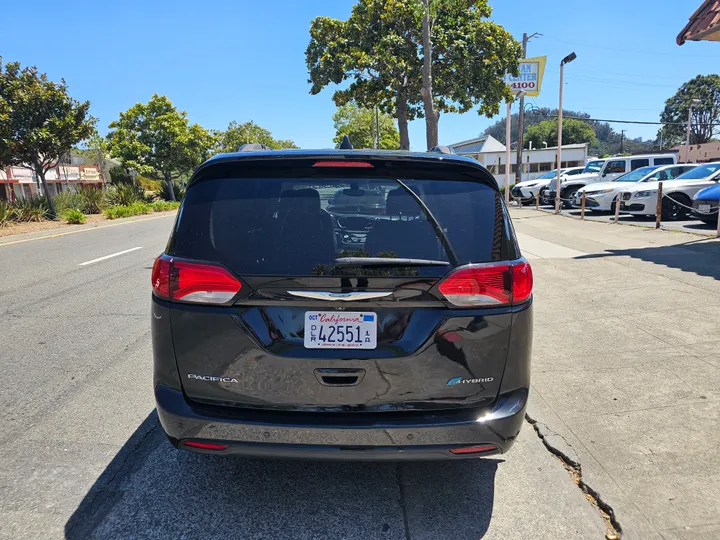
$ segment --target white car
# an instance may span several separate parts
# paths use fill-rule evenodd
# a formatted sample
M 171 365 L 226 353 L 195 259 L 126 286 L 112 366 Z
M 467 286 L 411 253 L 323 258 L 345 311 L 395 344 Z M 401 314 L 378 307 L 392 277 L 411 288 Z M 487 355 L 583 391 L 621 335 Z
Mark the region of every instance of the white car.
M 581 187 L 575 192 L 572 205 L 581 208 L 583 192 L 586 197 L 585 207 L 590 210 L 599 211 L 615 211 L 615 202 L 619 193 L 626 191 L 630 183 L 641 184 L 647 182 L 671 180 L 698 166 L 694 164 L 683 164 L 681 165 L 670 165 L 642 167 L 619 177 L 611 182 L 594 183 Z
M 624 156 L 617 156 L 588 162 L 583 173 L 572 178 L 562 181 L 560 194 L 563 201 L 563 206 L 570 207 L 576 191 L 583 186 L 594 183 L 609 182 L 627 173 L 643 167 L 677 164 L 678 153 L 663 153 L 661 154 L 651 154 Z M 555 184 L 553 183 L 548 189 L 547 197 L 554 199 Z
M 667 221 L 686 219 L 691 211 L 693 198 L 696 193 L 709 186 L 714 185 L 720 180 L 720 163 L 708 163 L 696 167 L 672 180 L 663 182 L 663 199 L 661 209 L 661 219 Z M 621 211 L 637 215 L 655 215 L 657 203 L 658 181 L 630 185 L 622 191 Z
M 511 191 L 512 197 L 524 204 L 534 202 L 539 193 L 543 188 L 547 187 L 550 182 L 557 177 L 557 170 L 552 170 L 532 180 L 527 180 L 516 184 Z M 561 168 L 561 182 L 583 172 L 584 167 Z

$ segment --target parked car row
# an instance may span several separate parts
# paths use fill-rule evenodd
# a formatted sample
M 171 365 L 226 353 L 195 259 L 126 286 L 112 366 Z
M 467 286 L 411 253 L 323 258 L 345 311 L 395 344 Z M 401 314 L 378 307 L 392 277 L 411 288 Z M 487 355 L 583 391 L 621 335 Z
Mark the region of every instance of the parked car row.
M 583 173 L 566 180 L 561 179 L 560 196 L 563 201 L 563 207 L 570 208 L 575 194 L 579 189 L 591 184 L 611 182 L 628 173 L 644 167 L 653 166 L 673 165 L 677 163 L 677 154 L 654 154 L 627 156 L 621 156 L 595 160 L 588 162 Z M 556 181 L 550 183 L 546 189 L 540 193 L 541 201 L 545 204 L 553 204 L 556 196 Z
M 601 212 L 614 212 L 616 203 L 620 198 L 620 212 L 643 216 L 652 216 L 656 214 L 659 183 L 663 183 L 663 197 L 661 205 L 661 217 L 663 221 L 685 220 L 692 216 L 708 223 L 717 223 L 720 200 L 720 162 L 707 164 L 685 164 L 642 167 L 617 178 L 613 182 L 592 183 L 578 189 L 570 200 L 564 200 L 564 206 L 572 208 L 581 208 L 584 193 L 586 210 Z M 554 204 L 554 192 L 548 196 L 546 187 L 541 196 L 546 204 Z
M 557 178 L 557 169 L 548 172 L 535 179 L 517 183 L 512 189 L 511 193 L 514 199 L 519 201 L 523 204 L 528 204 L 534 202 L 540 191 L 548 186 L 551 182 Z M 574 167 L 572 168 L 565 168 L 560 170 L 561 180 L 562 181 L 575 176 L 581 174 L 585 171 L 585 167 Z
M 639 185 L 651 182 L 668 181 L 676 178 L 696 167 L 695 163 L 694 164 L 672 165 L 642 167 L 619 177 L 611 182 L 603 182 L 590 184 L 579 188 L 575 193 L 571 205 L 580 207 L 583 193 L 586 197 L 586 208 L 599 211 L 614 211 L 618 194 L 630 190 Z

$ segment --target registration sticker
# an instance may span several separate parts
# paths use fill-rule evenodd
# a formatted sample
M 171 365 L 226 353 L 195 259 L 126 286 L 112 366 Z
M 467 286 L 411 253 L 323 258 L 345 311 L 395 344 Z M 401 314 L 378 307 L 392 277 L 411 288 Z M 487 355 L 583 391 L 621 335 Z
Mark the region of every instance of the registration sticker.
M 377 345 L 377 314 L 372 312 L 336 312 L 310 311 L 305 313 L 304 336 L 304 347 L 310 349 L 375 349 Z

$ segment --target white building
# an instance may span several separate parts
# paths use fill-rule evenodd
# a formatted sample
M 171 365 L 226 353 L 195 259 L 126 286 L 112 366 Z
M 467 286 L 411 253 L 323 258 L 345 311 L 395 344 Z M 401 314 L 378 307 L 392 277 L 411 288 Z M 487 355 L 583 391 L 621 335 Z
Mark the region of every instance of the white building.
M 499 185 L 504 185 L 505 177 L 505 157 L 506 147 L 499 141 L 491 136 L 484 136 L 478 138 L 448 145 L 458 154 L 474 158 L 484 165 L 493 174 Z M 556 168 L 557 156 L 557 147 L 550 147 L 541 149 L 523 150 L 522 159 L 522 180 L 531 180 Z M 562 168 L 585 166 L 588 156 L 588 143 L 563 145 L 562 150 Z M 516 162 L 517 157 L 515 149 L 511 153 L 510 183 L 515 184 Z

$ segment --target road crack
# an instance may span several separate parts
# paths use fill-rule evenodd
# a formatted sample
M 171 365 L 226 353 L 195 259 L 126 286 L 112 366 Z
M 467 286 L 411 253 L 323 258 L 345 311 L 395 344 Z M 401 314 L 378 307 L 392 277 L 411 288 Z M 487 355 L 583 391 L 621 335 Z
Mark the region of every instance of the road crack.
M 409 526 L 408 511 L 407 513 L 405 491 L 403 486 L 401 474 L 401 464 L 396 462 L 395 466 L 396 480 L 398 484 L 399 492 L 399 505 L 401 509 L 403 518 L 405 540 L 411 540 Z
M 606 540 L 619 540 L 622 535 L 622 528 L 617 519 L 613 508 L 603 500 L 599 493 L 583 480 L 581 464 L 577 456 L 573 457 L 566 452 L 553 445 L 547 438 L 546 433 L 552 434 L 562 439 L 568 447 L 574 450 L 572 446 L 565 437 L 549 428 L 544 424 L 532 418 L 526 413 L 525 418 L 528 423 L 532 425 L 537 435 L 551 454 L 558 458 L 568 472 L 574 482 L 584 494 L 586 499 L 597 508 L 607 525 Z

